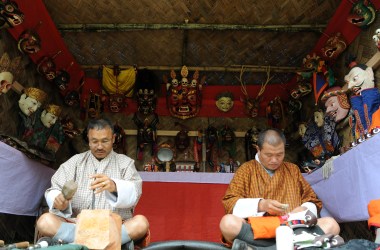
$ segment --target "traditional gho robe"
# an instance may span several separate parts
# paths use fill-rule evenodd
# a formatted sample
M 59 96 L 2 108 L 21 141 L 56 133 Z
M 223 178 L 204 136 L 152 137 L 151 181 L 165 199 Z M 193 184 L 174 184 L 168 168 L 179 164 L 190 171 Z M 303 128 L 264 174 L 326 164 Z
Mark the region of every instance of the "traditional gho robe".
M 254 232 L 255 239 L 260 238 L 273 238 L 275 235 L 275 229 L 280 223 L 278 216 L 272 216 L 264 217 L 264 220 L 253 220 L 265 214 L 257 211 L 259 198 L 276 200 L 284 204 L 289 204 L 288 212 L 299 206 L 309 202 L 315 204 L 318 212 L 322 209 L 322 204 L 311 187 L 303 177 L 298 167 L 294 164 L 285 161 L 271 176 L 257 160 L 252 160 L 245 163 L 239 167 L 230 183 L 225 195 L 222 200 L 226 213 L 232 213 L 240 217 L 248 219 Z M 240 211 L 234 211 L 235 206 L 239 199 L 243 199 L 248 202 L 241 207 L 246 207 Z M 247 211 L 247 205 L 252 205 L 251 211 Z M 255 225 L 252 221 L 260 223 Z M 262 230 L 261 225 L 265 225 L 263 229 Z M 271 226 L 266 225 L 271 223 Z
M 105 158 L 100 161 L 97 160 L 90 151 L 88 151 L 74 156 L 60 166 L 52 178 L 52 187 L 46 191 L 45 196 L 51 212 L 65 218 L 74 218 L 84 209 L 108 209 L 120 215 L 123 220 L 131 218 L 135 207 L 142 193 L 142 180 L 135 168 L 134 161 L 130 158 L 122 154 L 118 154 L 113 151 Z M 61 191 L 65 183 L 70 180 L 74 180 L 78 184 L 78 188 L 70 203 L 69 207 L 63 212 L 53 208 L 54 199 Z M 117 194 L 106 191 L 94 195 L 92 190 L 90 190 L 90 184 L 93 180 L 88 177 L 96 173 L 101 173 L 110 177 L 115 183 L 118 191 Z
M 226 213 L 232 213 L 234 206 L 239 199 L 248 198 L 259 198 L 276 200 L 284 204 L 289 204 L 289 211 L 291 211 L 295 208 L 306 202 L 313 202 L 317 207 L 318 213 L 322 207 L 322 202 L 319 200 L 309 184 L 303 177 L 298 167 L 294 164 L 285 161 L 274 173 L 272 177 L 270 176 L 257 160 L 251 160 L 240 166 L 236 172 L 222 200 Z

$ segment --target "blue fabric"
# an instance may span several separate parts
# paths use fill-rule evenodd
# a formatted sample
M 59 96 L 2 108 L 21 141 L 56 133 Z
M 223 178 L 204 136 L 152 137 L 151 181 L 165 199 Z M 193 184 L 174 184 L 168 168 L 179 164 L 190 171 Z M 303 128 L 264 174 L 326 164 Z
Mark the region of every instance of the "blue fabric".
M 72 223 L 70 223 L 62 222 L 62 223 L 56 234 L 57 235 L 54 235 L 53 239 L 59 241 L 57 240 L 61 240 L 66 243 L 70 243 L 74 242 L 75 238 L 75 231 L 76 225 Z
M 379 109 L 380 105 L 380 96 L 379 92 L 377 88 L 370 88 L 372 89 L 368 89 L 361 91 L 361 95 L 351 97 L 351 101 L 352 109 L 357 112 L 359 116 L 357 121 L 356 119 L 355 124 L 355 128 L 357 123 L 361 123 L 363 126 L 364 130 L 367 130 L 371 124 L 372 120 L 372 116 L 375 111 Z M 367 107 L 367 111 L 369 112 L 365 112 L 364 108 L 365 104 Z M 369 120 L 369 124 L 367 124 L 366 117 L 367 116 Z

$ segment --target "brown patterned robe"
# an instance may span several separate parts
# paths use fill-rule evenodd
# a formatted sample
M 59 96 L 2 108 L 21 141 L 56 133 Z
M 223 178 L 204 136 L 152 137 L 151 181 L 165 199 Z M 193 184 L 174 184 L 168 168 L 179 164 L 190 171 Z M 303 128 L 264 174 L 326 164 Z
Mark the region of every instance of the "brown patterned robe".
M 269 175 L 259 162 L 254 159 L 243 164 L 239 167 L 230 183 L 228 188 L 222 201 L 226 213 L 232 213 L 234 206 L 239 199 L 246 198 L 260 198 L 278 200 L 280 203 L 289 204 L 289 211 L 291 211 L 295 208 L 306 202 L 311 202 L 315 204 L 319 213 L 322 207 L 322 202 L 319 200 L 309 184 L 303 177 L 298 167 L 294 164 L 285 161 L 275 172 L 272 177 Z

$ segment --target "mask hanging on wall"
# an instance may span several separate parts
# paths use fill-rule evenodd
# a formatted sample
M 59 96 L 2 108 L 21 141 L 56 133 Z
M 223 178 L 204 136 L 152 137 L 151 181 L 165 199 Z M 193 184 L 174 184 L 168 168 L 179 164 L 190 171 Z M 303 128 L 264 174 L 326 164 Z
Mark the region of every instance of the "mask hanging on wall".
M 171 72 L 172 79 L 171 86 L 167 87 L 168 91 L 167 96 L 167 105 L 169 109 L 170 114 L 175 117 L 182 119 L 187 119 L 195 116 L 199 113 L 202 102 L 202 96 L 201 94 L 202 86 L 205 81 L 205 76 L 199 82 L 199 72 L 197 71 L 194 72 L 191 82 L 189 82 L 188 77 L 188 68 L 184 65 L 181 70 L 182 79 L 176 87 L 175 73 Z
M 19 66 L 21 61 L 21 57 L 15 57 L 15 58 L 11 60 L 8 54 L 9 53 L 4 53 L 0 59 L 0 96 L 7 93 L 11 88 L 14 82 L 14 74 L 18 74 L 19 72 Z
M 47 80 L 52 81 L 56 76 L 56 66 L 54 61 L 55 57 L 61 53 L 61 51 L 60 51 L 55 54 L 55 55 L 51 57 L 49 56 L 45 56 L 41 58 L 37 66 L 37 70 L 39 74 L 44 75 Z
M 37 32 L 38 27 L 42 24 L 42 22 L 38 22 L 40 23 L 34 28 L 27 29 L 23 31 L 20 35 L 18 39 L 18 47 L 19 51 L 25 54 L 34 54 L 41 50 L 41 41 L 40 37 Z
M 371 24 L 374 22 L 376 15 L 376 11 L 375 7 L 371 2 L 370 0 L 358 0 L 357 2 L 353 4 L 352 8 L 349 15 L 347 19 L 347 21 L 360 28 L 365 29 Z
M 54 78 L 54 82 L 56 85 L 60 90 L 61 91 L 66 91 L 67 88 L 70 82 L 70 77 L 69 70 L 73 64 L 75 62 L 71 62 L 68 68 L 66 69 L 62 68 L 56 72 L 56 77 Z
M 133 117 L 133 120 L 137 128 L 137 159 L 142 161 L 144 149 L 146 145 L 151 145 L 151 150 L 150 155 L 153 156 L 155 155 L 157 146 L 157 129 L 156 125 L 159 123 L 159 119 L 157 113 L 155 112 L 158 92 L 159 92 L 160 86 L 159 80 L 153 72 L 153 71 L 146 69 L 142 69 L 137 71 L 137 75 L 136 80 L 134 91 L 134 96 L 137 102 L 138 107 Z
M 234 97 L 232 93 L 227 91 L 226 92 L 222 92 L 217 95 L 216 98 L 216 106 L 220 111 L 224 112 L 228 112 L 233 108 L 234 102 Z
M 327 60 L 333 60 L 337 59 L 340 54 L 346 49 L 347 45 L 345 39 L 342 34 L 338 32 L 338 33 L 333 34 L 326 42 L 321 51 L 323 58 Z
M 186 150 L 189 147 L 190 143 L 190 139 L 188 134 L 189 130 L 187 126 L 184 125 L 177 122 L 175 122 L 175 125 L 179 125 L 181 128 L 181 130 L 176 134 L 175 139 L 175 145 L 177 150 L 182 152 Z
M 257 152 L 258 133 L 259 135 L 260 131 L 262 131 L 254 126 L 248 130 L 245 135 L 245 145 L 246 161 L 248 161 L 254 159 Z
M 2 0 L 0 3 L 0 28 L 8 28 L 16 26 L 21 24 L 24 20 L 24 15 L 19 8 L 16 2 L 14 1 L 6 0 Z

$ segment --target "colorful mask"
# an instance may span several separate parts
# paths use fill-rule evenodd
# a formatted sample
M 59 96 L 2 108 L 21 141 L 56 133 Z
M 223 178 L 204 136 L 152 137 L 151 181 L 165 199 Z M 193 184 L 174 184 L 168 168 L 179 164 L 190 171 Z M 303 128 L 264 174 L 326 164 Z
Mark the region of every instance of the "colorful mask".
M 335 122 L 339 122 L 345 118 L 347 116 L 350 109 L 350 104 L 348 100 L 348 98 L 345 92 L 339 87 L 333 87 L 326 90 L 324 94 L 321 99 L 322 102 L 324 102 L 326 109 L 325 113 L 329 116 L 333 118 Z
M 44 75 L 47 80 L 52 81 L 56 76 L 56 66 L 52 57 L 44 56 L 40 61 L 37 66 L 37 71 L 42 75 Z
M 56 122 L 60 115 L 62 110 L 61 109 L 59 106 L 52 104 L 48 104 L 41 113 L 41 116 L 40 116 L 42 124 L 47 128 L 51 128 Z
M 22 112 L 27 116 L 29 116 L 35 112 L 39 108 L 40 108 L 47 98 L 47 94 L 43 91 L 37 88 L 29 87 L 31 88 L 26 88 L 23 90 L 24 92 L 21 96 L 18 103 L 19 103 L 19 107 Z
M 366 90 L 364 89 L 374 88 L 374 73 L 371 67 L 366 66 L 366 65 L 359 64 L 355 66 L 354 66 L 347 75 L 345 75 L 344 79 L 345 81 L 348 85 L 348 89 L 350 89 L 357 95 L 359 95 L 361 91 Z
M 299 124 L 298 129 L 298 133 L 301 137 L 302 138 L 304 137 L 307 129 L 307 124 L 303 122 Z
M 370 24 L 374 22 L 376 15 L 376 10 L 373 4 L 368 0 L 360 0 L 353 4 L 353 5 L 349 15 L 347 19 L 349 22 L 363 29 L 367 28 Z
M 17 73 L 19 65 L 21 61 L 21 57 L 17 57 L 11 60 L 8 54 L 4 53 L 0 59 L 0 95 L 7 93 L 12 86 L 14 78 L 13 74 L 16 72 Z
M 0 95 L 5 94 L 7 93 L 12 86 L 13 80 L 13 75 L 9 72 L 1 72 L 0 75 Z
M 146 115 L 148 115 L 154 113 L 156 106 L 156 96 L 153 89 L 139 89 L 137 95 L 138 111 L 143 114 Z
M 189 131 L 187 127 L 183 125 L 179 124 L 181 126 L 181 130 L 179 131 L 175 137 L 175 145 L 177 150 L 182 151 L 183 151 L 189 147 L 190 143 L 190 139 L 188 133 Z
M 4 0 L 0 1 L 0 28 L 6 28 L 13 27 L 19 25 L 23 22 L 24 18 L 24 14 L 20 11 L 16 2 L 9 0 Z
M 258 136 L 260 132 L 260 130 L 254 126 L 246 132 L 245 136 L 245 140 L 246 160 L 248 161 L 254 159 L 257 152 L 257 148 Z
M 99 94 L 92 92 L 90 92 L 89 95 L 88 99 L 85 101 L 86 113 L 86 118 L 93 119 L 98 118 L 103 110 L 103 105 L 101 97 Z
M 152 114 L 155 112 L 158 92 L 160 88 L 160 84 L 159 80 L 154 73 L 150 70 L 146 69 L 141 69 L 143 70 L 138 70 L 135 86 L 134 93 L 137 103 L 138 112 L 144 116 L 147 116 Z
M 233 130 L 229 126 L 225 125 L 223 129 L 220 130 L 221 144 L 222 149 L 228 152 L 229 158 L 235 158 L 236 154 L 236 139 L 235 141 L 236 136 Z
M 116 113 L 120 112 L 124 107 L 125 105 L 124 99 L 125 99 L 124 95 L 120 94 L 111 94 L 109 100 L 109 107 L 111 112 Z
M 120 153 L 126 154 L 125 143 L 126 138 L 124 137 L 126 136 L 123 128 L 117 124 L 115 124 L 114 127 L 115 141 L 113 144 L 113 148 L 115 152 Z
M 18 42 L 18 48 L 20 52 L 27 54 L 33 54 L 38 52 L 41 48 L 41 43 L 40 38 L 36 31 L 32 29 L 26 29 L 20 36 Z
M 227 112 L 231 110 L 233 108 L 234 102 L 234 98 L 232 93 L 230 92 L 223 92 L 219 94 L 218 94 L 216 98 L 216 105 L 219 110 L 223 112 Z
M 66 116 L 61 120 L 62 127 L 63 129 L 63 131 L 67 137 L 72 138 L 76 137 L 76 136 L 80 135 L 80 131 L 75 125 L 73 121 L 70 117 Z
M 284 110 L 283 106 L 282 101 L 279 97 L 276 97 L 274 100 L 270 101 L 268 105 L 267 106 L 266 113 L 268 120 L 268 124 L 269 126 L 274 128 L 283 129 L 285 128 L 284 119 Z
M 70 80 L 70 75 L 66 70 L 62 70 L 62 69 L 58 71 L 55 78 L 54 77 L 53 81 L 58 87 L 61 91 L 65 91 L 67 88 L 69 84 Z
M 303 138 L 302 136 L 302 141 L 304 145 L 313 155 L 315 159 L 326 159 L 330 158 L 337 147 L 339 145 L 340 141 L 335 129 L 336 125 L 335 121 L 329 116 L 323 116 L 323 111 L 316 111 L 314 115 L 319 116 L 314 120 L 318 120 L 318 124 L 314 121 L 307 124 L 306 128 L 307 128 Z M 319 119 L 322 118 L 322 120 Z
M 179 86 L 172 85 L 169 89 L 169 92 L 167 96 L 167 104 L 170 112 L 172 116 L 183 119 L 187 119 L 196 116 L 199 112 L 201 104 L 201 90 L 204 78 L 199 84 L 198 79 L 199 75 L 198 71 L 194 72 L 194 76 L 190 84 L 187 77 L 188 75 L 188 70 L 186 66 L 183 66 L 181 71 L 182 79 Z
M 77 106 L 79 104 L 80 100 L 80 96 L 78 92 L 74 90 L 70 91 L 65 95 L 65 96 L 64 100 L 66 105 L 73 107 L 73 106 Z
M 330 60 L 334 60 L 346 49 L 347 45 L 347 44 L 342 34 L 338 32 L 331 36 L 326 42 L 323 48 L 321 49 L 322 55 L 325 59 Z
M 143 153 L 145 146 L 145 145 L 150 144 L 151 146 L 151 155 L 152 157 L 155 153 L 156 143 L 157 139 L 156 126 L 159 121 L 158 116 L 155 112 L 153 114 L 149 116 L 143 117 L 140 113 L 136 112 L 134 115 L 133 120 L 137 127 L 137 158 L 141 161 L 143 157 Z
M 298 82 L 297 88 L 292 90 L 291 93 L 292 98 L 296 99 L 300 99 L 298 98 L 305 96 L 311 92 L 312 91 L 312 87 L 310 83 L 302 80 Z
M 245 111 L 249 117 L 254 118 L 258 116 L 260 104 L 261 98 L 255 98 L 249 97 L 245 99 L 240 100 L 244 103 L 245 107 Z

